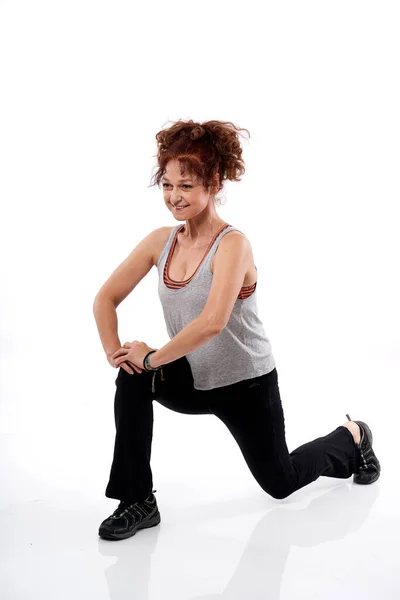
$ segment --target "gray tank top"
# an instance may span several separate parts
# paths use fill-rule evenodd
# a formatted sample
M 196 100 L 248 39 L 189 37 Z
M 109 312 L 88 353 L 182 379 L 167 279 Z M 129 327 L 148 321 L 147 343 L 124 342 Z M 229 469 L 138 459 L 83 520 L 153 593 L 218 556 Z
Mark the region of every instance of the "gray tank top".
M 265 333 L 262 321 L 258 318 L 256 285 L 242 287 L 227 324 L 223 330 L 210 341 L 185 356 L 191 367 L 195 389 L 208 390 L 232 384 L 266 374 L 276 367 L 269 340 Z M 223 236 L 237 229 L 227 223 L 216 232 L 202 260 L 191 277 L 183 282 L 174 281 L 169 276 L 169 266 L 179 231 L 185 227 L 182 223 L 173 228 L 167 241 L 161 252 L 157 265 L 159 277 L 158 291 L 163 310 L 168 335 L 171 339 L 193 320 L 200 315 L 207 301 L 212 282 L 211 261 Z

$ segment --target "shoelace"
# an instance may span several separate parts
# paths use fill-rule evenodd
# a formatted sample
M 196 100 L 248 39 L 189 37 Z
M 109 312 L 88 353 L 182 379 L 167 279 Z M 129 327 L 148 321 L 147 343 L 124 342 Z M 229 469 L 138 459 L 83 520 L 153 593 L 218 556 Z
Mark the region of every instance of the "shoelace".
M 135 518 L 135 513 L 131 513 L 130 510 L 131 509 L 135 510 L 135 507 L 139 507 L 137 506 L 142 503 L 138 502 L 129 505 L 124 501 L 120 501 L 120 502 L 117 508 L 111 516 L 111 518 L 119 518 L 123 516 L 128 512 Z M 141 518 L 144 515 L 140 512 L 139 508 L 136 508 L 136 514 L 138 514 Z M 153 491 L 152 489 L 152 494 L 156 493 L 157 491 L 155 488 Z
M 126 513 L 130 513 L 134 518 L 138 515 L 139 517 L 143 517 L 143 515 L 137 507 L 138 503 L 128 505 L 124 502 L 121 502 L 117 509 L 114 512 L 112 516 L 114 518 L 119 518 L 123 517 Z
M 359 446 L 360 453 L 363 463 L 364 464 L 359 467 L 360 470 L 368 470 L 371 468 L 375 468 L 375 465 L 373 459 L 372 462 L 371 460 L 369 466 L 367 462 L 370 458 L 374 458 L 371 446 L 365 452 L 365 454 L 361 449 L 361 443 Z

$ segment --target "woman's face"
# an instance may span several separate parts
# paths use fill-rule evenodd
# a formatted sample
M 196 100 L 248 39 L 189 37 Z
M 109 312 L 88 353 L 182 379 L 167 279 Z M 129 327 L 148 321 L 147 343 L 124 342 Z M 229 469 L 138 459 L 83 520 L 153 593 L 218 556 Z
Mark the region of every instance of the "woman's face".
M 211 195 L 207 192 L 202 183 L 197 180 L 195 175 L 185 174 L 181 175 L 178 161 L 171 161 L 167 164 L 165 173 L 161 181 L 162 181 L 164 200 L 167 206 L 171 211 L 175 218 L 181 218 L 186 219 L 191 218 L 196 215 L 207 207 Z M 178 206 L 186 206 L 179 210 Z

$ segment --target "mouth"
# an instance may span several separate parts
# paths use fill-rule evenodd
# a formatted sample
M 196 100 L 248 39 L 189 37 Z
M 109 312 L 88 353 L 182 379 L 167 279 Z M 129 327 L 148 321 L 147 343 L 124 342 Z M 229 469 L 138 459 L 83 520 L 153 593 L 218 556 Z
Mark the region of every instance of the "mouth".
M 186 206 L 174 206 L 174 210 L 179 211 L 181 211 L 188 207 L 188 205 L 184 205 Z

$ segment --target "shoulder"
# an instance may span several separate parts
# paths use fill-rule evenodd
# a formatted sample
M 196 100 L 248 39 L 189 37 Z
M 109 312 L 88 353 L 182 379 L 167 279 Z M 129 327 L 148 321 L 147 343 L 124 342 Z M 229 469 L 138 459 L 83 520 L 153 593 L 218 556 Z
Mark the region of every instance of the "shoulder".
M 250 243 L 248 239 L 241 231 L 237 230 L 231 230 L 224 234 L 220 241 L 219 246 L 226 247 L 233 245 L 238 245 L 244 248 L 249 248 L 251 247 Z
M 156 240 L 163 246 L 167 241 L 171 233 L 176 227 L 177 226 L 163 226 L 154 231 L 158 232 L 156 234 Z
M 157 232 L 156 233 L 156 236 L 161 238 L 166 237 L 167 239 L 169 235 L 176 226 L 163 226 L 153 231 Z
M 244 234 L 237 230 L 230 230 L 220 240 L 214 257 L 212 261 L 212 269 L 215 264 L 215 260 L 219 262 L 224 261 L 227 256 L 226 253 L 237 258 L 242 256 L 245 260 L 252 261 L 253 259 L 253 254 L 250 242 Z
M 230 254 L 234 254 L 238 257 L 242 255 L 249 265 L 254 264 L 254 257 L 251 244 L 248 238 L 239 230 L 230 230 L 221 239 L 214 257 L 212 263 L 213 267 L 216 261 L 224 260 L 223 255 L 227 252 Z
M 158 228 L 152 232 L 153 246 L 153 264 L 157 267 L 158 259 L 162 250 L 166 243 L 172 231 L 176 226 L 163 226 Z
M 229 231 L 223 236 L 222 240 L 229 238 L 233 238 L 240 239 L 238 238 L 247 239 L 245 235 L 240 230 L 236 229 L 233 229 Z

